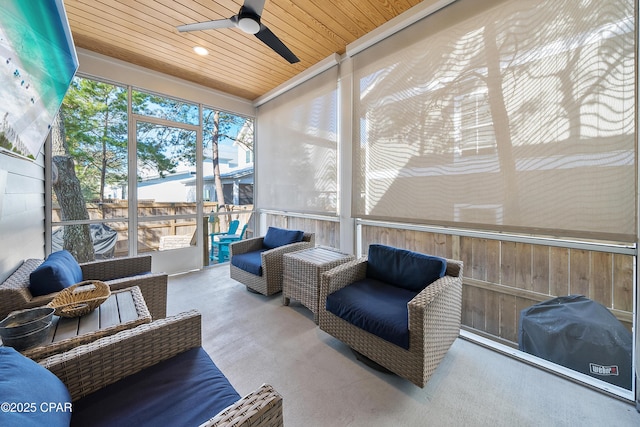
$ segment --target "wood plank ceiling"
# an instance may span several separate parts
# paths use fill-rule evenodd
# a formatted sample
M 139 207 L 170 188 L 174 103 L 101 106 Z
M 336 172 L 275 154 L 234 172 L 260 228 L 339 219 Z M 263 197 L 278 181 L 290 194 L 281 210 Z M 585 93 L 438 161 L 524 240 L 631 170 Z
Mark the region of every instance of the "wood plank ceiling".
M 419 0 L 267 0 L 261 19 L 300 59 L 300 63 L 290 64 L 256 38 L 236 28 L 180 33 L 175 28 L 183 24 L 228 18 L 238 13 L 244 0 L 65 0 L 65 6 L 76 46 L 250 100 L 254 100 L 287 80 L 334 53 L 343 54 L 348 44 L 420 2 Z M 197 45 L 204 47 L 210 52 L 208 56 L 198 56 L 192 49 Z

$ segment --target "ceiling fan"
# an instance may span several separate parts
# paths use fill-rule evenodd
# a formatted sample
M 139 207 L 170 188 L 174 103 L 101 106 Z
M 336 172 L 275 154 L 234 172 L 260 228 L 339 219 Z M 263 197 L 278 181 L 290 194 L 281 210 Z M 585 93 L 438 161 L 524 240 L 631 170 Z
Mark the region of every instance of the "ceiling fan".
M 292 64 L 300 61 L 269 28 L 260 22 L 262 12 L 264 8 L 265 0 L 245 0 L 238 13 L 230 18 L 183 25 L 177 27 L 178 32 L 185 32 L 205 30 L 237 27 L 246 33 L 253 34 L 260 40 Z

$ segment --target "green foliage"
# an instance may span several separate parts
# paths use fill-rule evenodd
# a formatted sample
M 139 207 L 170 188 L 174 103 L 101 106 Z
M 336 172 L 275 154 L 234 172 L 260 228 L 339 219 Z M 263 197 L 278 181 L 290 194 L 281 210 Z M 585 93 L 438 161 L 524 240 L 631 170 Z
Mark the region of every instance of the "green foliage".
M 66 151 L 74 158 L 76 165 L 76 174 L 82 183 L 83 194 L 87 200 L 103 200 L 105 186 L 127 185 L 128 133 L 127 89 L 112 84 L 81 78 L 75 78 L 63 102 L 62 111 L 64 119 L 66 136 Z M 176 128 L 140 121 L 137 131 L 137 160 L 139 168 L 163 176 L 174 171 L 179 162 L 187 162 L 192 165 L 195 161 L 195 132 L 180 130 L 176 133 Z M 179 102 L 169 98 L 132 91 L 132 109 L 137 114 L 187 123 L 193 122 L 193 105 Z M 197 121 L 197 105 L 195 117 Z
M 75 160 L 77 177 L 82 183 L 83 192 L 86 200 L 103 199 L 104 186 L 119 184 L 127 181 L 127 150 L 128 132 L 127 93 L 125 89 L 114 85 L 87 79 L 75 78 L 69 89 L 61 107 L 64 118 L 67 151 Z
M 65 150 L 75 161 L 76 174 L 82 185 L 83 194 L 86 200 L 104 200 L 104 190 L 110 186 L 128 186 L 128 162 L 129 118 L 127 89 L 113 84 L 75 77 L 63 102 L 61 110 L 65 131 Z M 196 132 L 192 127 L 200 124 L 199 105 L 135 90 L 131 90 L 131 111 L 138 116 L 151 118 L 136 121 L 136 162 L 139 181 L 144 176 L 163 176 L 176 171 L 178 166 L 194 166 L 196 162 Z M 218 143 L 237 142 L 251 149 L 253 142 L 253 120 L 232 114 L 204 108 L 202 125 L 204 153 L 205 158 L 213 158 Z M 170 122 L 177 123 L 173 127 Z
M 0 147 L 2 147 L 7 149 L 11 149 L 12 147 L 12 145 L 8 139 L 8 138 L 5 137 L 4 132 L 0 132 Z
M 237 140 L 238 132 L 246 122 L 252 123 L 252 121 L 240 116 L 222 111 L 219 111 L 217 123 L 215 117 L 216 111 L 206 108 L 203 111 L 203 145 L 205 149 L 205 157 L 211 157 L 211 152 L 213 144 L 229 141 L 234 142 Z M 254 138 L 251 134 L 251 140 Z

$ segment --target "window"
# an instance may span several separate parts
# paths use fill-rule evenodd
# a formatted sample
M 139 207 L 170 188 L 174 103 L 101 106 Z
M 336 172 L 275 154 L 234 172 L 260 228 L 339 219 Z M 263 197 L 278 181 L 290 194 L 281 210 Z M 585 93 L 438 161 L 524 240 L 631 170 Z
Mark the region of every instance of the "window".
M 245 160 L 252 159 L 253 141 L 253 119 L 168 97 L 93 79 L 76 77 L 64 100 L 61 115 L 60 137 L 53 140 L 51 166 L 54 176 L 51 200 L 52 250 L 67 248 L 82 262 L 97 257 L 113 257 L 193 246 L 204 233 L 197 233 L 198 216 L 224 205 L 232 211 L 238 206 L 250 213 L 253 207 L 253 163 Z M 197 173 L 203 174 L 203 188 L 196 191 Z M 204 198 L 204 212 L 198 212 L 198 197 Z M 129 176 L 129 171 L 135 171 L 135 177 Z M 127 104 L 131 92 L 131 107 Z M 202 154 L 202 165 L 197 161 Z M 138 233 L 129 233 L 134 227 Z
M 463 156 L 466 155 L 490 153 L 496 151 L 496 145 L 495 134 L 493 130 L 493 123 L 486 88 L 458 97 L 455 101 L 455 121 L 454 128 L 456 131 L 457 146 L 456 153 Z

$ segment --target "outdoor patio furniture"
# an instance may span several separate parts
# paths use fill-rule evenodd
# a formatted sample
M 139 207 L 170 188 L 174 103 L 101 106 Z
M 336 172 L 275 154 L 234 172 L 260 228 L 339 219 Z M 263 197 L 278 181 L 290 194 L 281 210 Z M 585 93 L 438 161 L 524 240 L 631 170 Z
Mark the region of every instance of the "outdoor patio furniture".
M 235 235 L 239 226 L 239 220 L 232 220 L 229 224 L 228 230 L 224 232 L 216 232 L 210 233 L 210 240 L 211 244 L 210 249 L 210 260 L 213 260 L 215 256 L 215 245 L 219 240 L 223 236 Z
M 9 396 L 42 408 L 46 405 L 49 411 L 30 413 L 1 414 L 9 425 L 21 425 L 28 421 L 40 425 L 87 425 L 98 426 L 133 425 L 279 426 L 283 425 L 282 398 L 270 385 L 264 384 L 244 397 L 240 396 L 202 347 L 201 336 L 201 315 L 193 310 L 118 333 L 42 360 L 37 364 L 11 349 L 0 347 L 3 383 Z M 52 401 L 55 406 L 55 411 L 48 406 Z
M 421 387 L 425 385 L 459 333 L 461 321 L 462 293 L 462 262 L 417 253 L 381 245 L 370 245 L 368 256 L 342 264 L 323 274 L 320 289 L 319 328 L 350 346 L 361 360 L 374 363 Z
M 152 319 L 139 287 L 135 286 L 112 292 L 107 300 L 96 308 L 88 313 L 80 316 L 68 317 L 53 316 L 51 326 L 48 333 L 43 342 L 33 347 L 21 350 L 22 354 L 36 361 L 70 350 L 80 345 L 88 343 L 109 335 L 113 335 L 124 330 L 133 328 L 145 323 L 150 323 Z
M 282 299 L 285 306 L 290 304 L 292 298 L 311 310 L 314 316 L 314 323 L 318 323 L 319 290 L 322 273 L 336 266 L 354 259 L 353 255 L 340 252 L 334 248 L 320 246 L 283 255 L 284 266 Z
M 212 252 L 215 247 L 215 253 L 217 253 L 217 262 L 220 263 L 229 260 L 229 248 L 230 244 L 237 241 L 242 240 L 248 226 L 248 224 L 245 224 L 239 234 L 222 234 L 218 236 L 218 240 L 212 242 Z
M 234 242 L 230 245 L 230 277 L 246 285 L 247 289 L 268 296 L 281 291 L 283 278 L 283 254 L 315 247 L 315 234 L 297 230 L 288 230 L 270 226 L 265 236 L 252 238 Z
M 153 319 L 158 319 L 166 317 L 168 275 L 164 273 L 151 273 L 152 256 L 148 255 L 107 259 L 78 264 L 81 271 L 82 279 L 76 281 L 89 280 L 99 280 L 107 283 L 112 291 L 118 290 L 134 286 L 139 287 Z M 30 288 L 30 275 L 35 270 L 45 261 L 41 259 L 26 259 L 0 286 L 0 320 L 13 311 L 47 305 L 58 293 L 52 292 L 41 295 L 34 296 Z

